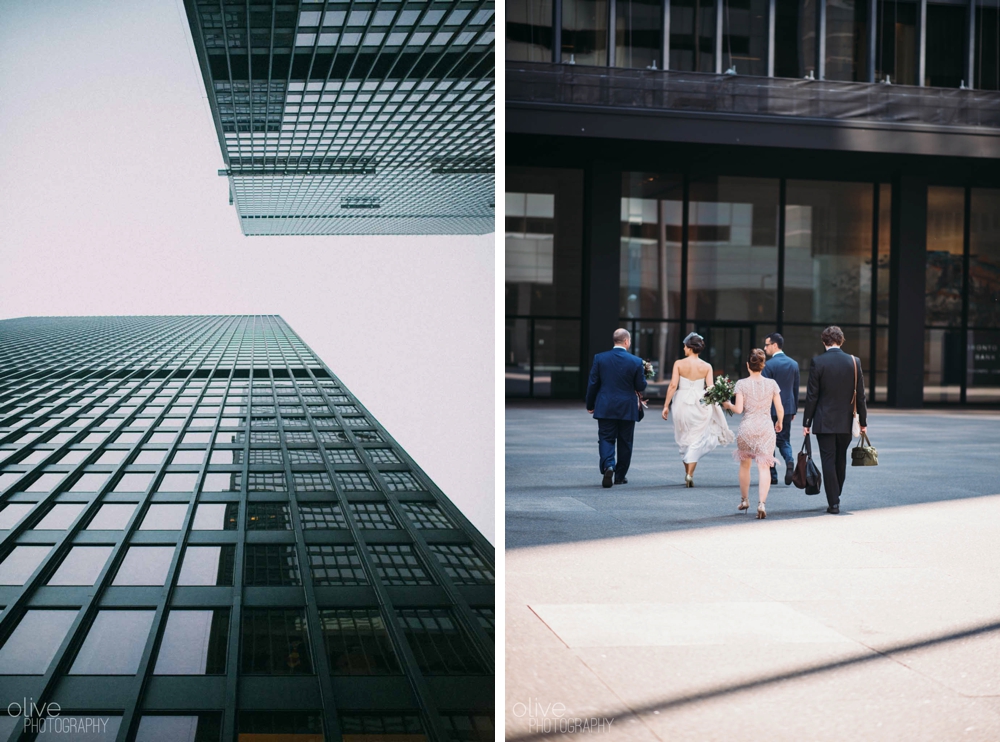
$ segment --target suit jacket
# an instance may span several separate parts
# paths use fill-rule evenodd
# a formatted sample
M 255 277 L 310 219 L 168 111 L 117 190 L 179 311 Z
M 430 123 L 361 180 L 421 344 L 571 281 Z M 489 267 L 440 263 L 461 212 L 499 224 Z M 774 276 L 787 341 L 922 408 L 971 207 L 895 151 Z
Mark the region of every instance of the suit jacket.
M 867 425 L 867 417 L 863 376 L 860 362 L 838 348 L 832 348 L 813 360 L 808 381 L 803 423 L 805 427 L 809 427 L 813 433 L 850 433 L 852 426 L 852 393 L 857 392 L 857 410 L 861 427 Z M 855 364 L 857 368 L 857 387 L 854 386 L 854 368 Z
M 620 347 L 595 355 L 589 379 L 586 397 L 586 409 L 594 411 L 594 418 L 638 421 L 638 401 L 636 393 L 645 389 L 647 383 L 644 377 L 642 360 Z
M 762 372 L 762 377 L 774 379 L 778 384 L 780 391 L 780 397 L 784 411 L 784 415 L 789 416 L 797 414 L 800 379 L 800 372 L 798 362 L 781 352 L 768 359 Z M 776 407 L 772 404 L 771 412 L 772 417 L 776 417 Z

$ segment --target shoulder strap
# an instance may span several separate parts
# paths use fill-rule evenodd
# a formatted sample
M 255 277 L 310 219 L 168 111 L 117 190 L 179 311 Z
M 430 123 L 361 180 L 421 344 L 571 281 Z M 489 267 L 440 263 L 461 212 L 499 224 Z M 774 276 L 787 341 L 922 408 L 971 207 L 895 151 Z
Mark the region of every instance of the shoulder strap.
M 856 415 L 857 414 L 856 407 L 857 385 L 857 366 L 855 362 L 859 360 L 852 355 L 852 367 L 854 374 L 854 383 L 853 387 L 852 400 L 853 414 Z

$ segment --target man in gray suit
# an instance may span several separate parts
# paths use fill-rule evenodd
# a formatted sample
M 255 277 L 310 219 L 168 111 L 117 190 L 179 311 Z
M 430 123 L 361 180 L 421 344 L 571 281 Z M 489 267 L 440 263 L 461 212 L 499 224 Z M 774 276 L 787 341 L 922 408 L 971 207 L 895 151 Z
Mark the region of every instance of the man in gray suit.
M 786 465 L 784 481 L 786 486 L 791 484 L 795 464 L 790 441 L 791 424 L 797 412 L 800 381 L 800 372 L 798 363 L 783 353 L 783 336 L 775 331 L 765 338 L 763 349 L 768 358 L 762 373 L 763 377 L 774 379 L 778 384 L 784 413 L 781 432 L 776 434 L 776 444 L 779 452 Z M 771 484 L 778 483 L 776 467 L 771 466 Z M 776 410 L 772 403 L 771 411 L 772 421 L 777 422 Z
M 863 377 L 858 359 L 840 350 L 845 338 L 842 331 L 838 326 L 830 326 L 823 331 L 821 337 L 826 353 L 813 359 L 808 381 L 803 424 L 804 435 L 815 432 L 821 455 L 824 486 L 828 502 L 827 513 L 839 514 L 840 497 L 846 474 L 846 455 L 852 439 L 853 408 L 852 401 L 855 397 L 861 432 L 866 432 L 867 418 Z

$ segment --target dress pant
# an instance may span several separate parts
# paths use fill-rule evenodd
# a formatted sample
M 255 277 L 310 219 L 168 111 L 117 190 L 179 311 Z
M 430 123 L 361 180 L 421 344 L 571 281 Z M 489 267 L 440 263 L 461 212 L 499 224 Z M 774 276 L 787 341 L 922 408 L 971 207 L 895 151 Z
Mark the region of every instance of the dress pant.
M 815 434 L 819 446 L 822 466 L 823 482 L 829 506 L 839 506 L 841 493 L 846 475 L 846 463 L 847 453 L 852 441 L 852 433 L 821 433 Z
M 791 424 L 795 415 L 784 415 L 782 431 L 776 434 L 776 445 L 781 457 L 785 462 L 787 468 L 794 468 L 795 462 L 790 440 Z M 777 477 L 776 466 L 771 466 L 771 476 L 774 480 Z M 776 422 L 777 418 L 772 415 L 772 422 Z
M 598 419 L 599 431 L 600 470 L 602 475 L 608 467 L 615 469 L 615 481 L 619 482 L 625 477 L 629 467 L 632 454 L 633 438 L 635 421 L 612 419 Z M 617 463 L 615 456 L 617 443 Z

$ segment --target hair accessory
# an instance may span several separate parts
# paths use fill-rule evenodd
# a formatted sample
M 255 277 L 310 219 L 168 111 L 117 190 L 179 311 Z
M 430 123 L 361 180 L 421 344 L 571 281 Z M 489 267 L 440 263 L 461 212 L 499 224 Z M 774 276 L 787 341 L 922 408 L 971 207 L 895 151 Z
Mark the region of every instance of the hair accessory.
M 704 338 L 699 334 L 695 332 L 691 332 L 683 339 L 683 344 L 687 345 L 691 341 L 696 339 L 697 340 L 704 341 Z

